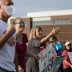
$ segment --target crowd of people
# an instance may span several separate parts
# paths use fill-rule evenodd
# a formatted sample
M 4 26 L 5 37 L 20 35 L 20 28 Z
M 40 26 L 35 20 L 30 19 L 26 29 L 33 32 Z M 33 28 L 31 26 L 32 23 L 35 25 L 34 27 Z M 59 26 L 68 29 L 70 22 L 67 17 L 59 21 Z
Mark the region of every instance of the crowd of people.
M 54 57 L 59 56 L 61 55 L 65 57 L 64 58 L 57 72 L 72 72 L 72 64 L 68 54 L 68 52 L 72 52 L 72 46 L 70 41 L 62 42 L 57 39 L 56 35 L 60 32 L 60 28 L 58 27 L 53 28 L 49 34 L 47 34 L 44 38 L 42 35 L 42 28 L 38 26 L 32 28 L 30 34 L 28 38 L 27 35 L 23 32 L 25 27 L 25 23 L 21 17 L 18 17 L 14 19 L 13 24 L 8 25 L 7 22 L 10 16 L 11 17 L 13 14 L 15 9 L 14 6 L 14 2 L 13 4 L 12 0 L 0 0 L 0 72 L 39 72 L 39 62 L 40 56 L 39 58 L 39 53 L 45 49 L 46 47 L 47 46 L 48 46 L 54 50 L 52 51 L 55 51 Z M 53 57 L 52 59 L 54 59 Z

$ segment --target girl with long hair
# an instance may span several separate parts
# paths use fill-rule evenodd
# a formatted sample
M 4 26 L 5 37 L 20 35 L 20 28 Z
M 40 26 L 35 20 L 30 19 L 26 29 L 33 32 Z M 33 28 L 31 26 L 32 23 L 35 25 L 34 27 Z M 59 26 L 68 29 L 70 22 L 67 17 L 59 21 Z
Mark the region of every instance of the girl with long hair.
M 39 63 L 38 65 L 39 58 L 38 53 L 39 55 L 40 49 L 41 44 L 45 42 L 49 37 L 58 33 L 59 33 L 60 29 L 59 27 L 53 28 L 53 29 L 46 37 L 42 38 L 42 28 L 37 26 L 33 28 L 32 27 L 31 32 L 29 37 L 29 41 L 27 49 L 27 54 L 28 52 L 29 56 L 28 60 L 26 64 L 26 72 L 39 72 Z

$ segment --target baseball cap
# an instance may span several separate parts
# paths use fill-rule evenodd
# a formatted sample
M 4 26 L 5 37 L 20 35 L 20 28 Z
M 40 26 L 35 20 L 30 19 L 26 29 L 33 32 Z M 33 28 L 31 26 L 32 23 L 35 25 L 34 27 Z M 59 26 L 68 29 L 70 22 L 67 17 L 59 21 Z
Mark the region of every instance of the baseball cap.
M 65 45 L 66 46 L 72 43 L 70 42 L 66 42 Z

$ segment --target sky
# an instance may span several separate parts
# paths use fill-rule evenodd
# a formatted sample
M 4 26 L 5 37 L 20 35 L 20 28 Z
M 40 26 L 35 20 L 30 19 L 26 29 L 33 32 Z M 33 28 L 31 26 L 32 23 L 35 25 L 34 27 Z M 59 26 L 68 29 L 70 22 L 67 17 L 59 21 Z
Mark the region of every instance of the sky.
M 58 10 L 63 10 L 72 9 L 72 0 L 13 0 L 14 4 L 14 5 L 16 9 L 14 16 L 22 16 L 22 17 L 27 15 L 27 13 L 31 12 L 35 12 L 39 11 L 37 12 L 41 11 L 45 11 Z

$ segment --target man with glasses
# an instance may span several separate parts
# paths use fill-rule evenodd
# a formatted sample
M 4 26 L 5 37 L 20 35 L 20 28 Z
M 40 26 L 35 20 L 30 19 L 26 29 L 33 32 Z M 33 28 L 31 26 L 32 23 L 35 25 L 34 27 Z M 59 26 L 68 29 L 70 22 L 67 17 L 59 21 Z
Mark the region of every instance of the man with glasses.
M 14 32 L 15 34 L 15 29 L 13 25 L 7 26 L 7 21 L 10 16 L 12 16 L 15 10 L 15 8 L 14 8 L 12 0 L 0 0 L 0 72 L 16 72 L 15 67 L 14 61 L 15 53 L 15 36 Z

